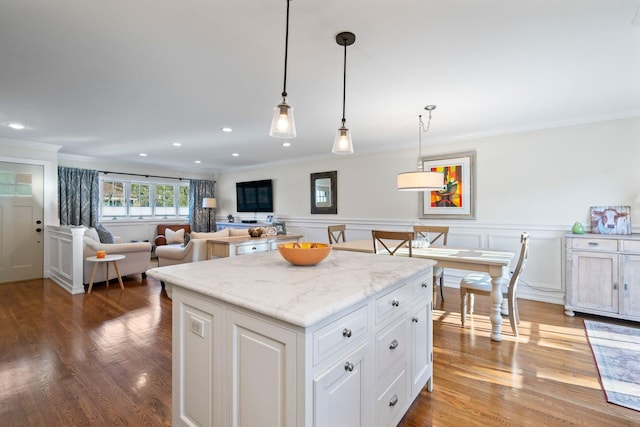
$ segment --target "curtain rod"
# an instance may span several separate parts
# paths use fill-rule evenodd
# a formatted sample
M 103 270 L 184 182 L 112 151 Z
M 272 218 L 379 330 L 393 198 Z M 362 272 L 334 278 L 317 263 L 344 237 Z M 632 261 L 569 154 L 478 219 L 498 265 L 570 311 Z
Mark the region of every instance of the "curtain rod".
M 173 179 L 182 181 L 184 178 L 184 180 L 188 180 L 190 179 L 180 177 L 178 178 L 174 177 L 162 176 L 148 174 L 126 173 L 107 171 L 98 171 L 101 173 L 106 174 L 104 175 L 111 174 L 121 175 L 138 176 L 148 178 L 154 178 Z

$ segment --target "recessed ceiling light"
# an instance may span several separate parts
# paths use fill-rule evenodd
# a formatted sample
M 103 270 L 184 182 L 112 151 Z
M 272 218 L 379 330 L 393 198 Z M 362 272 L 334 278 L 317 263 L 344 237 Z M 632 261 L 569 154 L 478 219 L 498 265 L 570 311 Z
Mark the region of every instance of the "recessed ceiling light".
M 199 160 L 195 160 L 194 163 L 199 164 L 202 162 Z
M 239 155 L 239 153 L 232 153 L 233 158 L 234 157 L 238 157 Z
M 224 127 L 220 129 L 224 132 L 232 132 L 232 128 L 228 127 Z
M 291 143 L 289 142 L 283 142 L 282 145 L 284 147 L 290 147 L 291 145 Z
M 147 157 L 147 154 L 145 153 L 139 153 L 139 156 L 142 157 Z
M 24 125 L 20 123 L 9 123 L 8 126 L 13 129 L 18 130 L 20 130 L 25 129 L 25 125 Z
M 173 142 L 172 144 L 173 146 L 180 147 L 182 144 L 179 142 Z

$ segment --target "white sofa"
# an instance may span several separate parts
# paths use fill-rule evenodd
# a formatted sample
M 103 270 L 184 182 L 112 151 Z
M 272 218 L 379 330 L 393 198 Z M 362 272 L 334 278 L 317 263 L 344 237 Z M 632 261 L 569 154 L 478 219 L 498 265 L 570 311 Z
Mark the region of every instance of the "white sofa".
M 207 239 L 223 237 L 244 236 L 248 236 L 248 231 L 245 229 L 231 229 L 227 228 L 216 232 L 191 232 L 189 242 L 185 245 L 165 245 L 156 247 L 156 255 L 158 258 L 158 266 L 160 267 L 185 263 L 203 261 L 207 259 Z
M 118 262 L 118 266 L 121 276 L 136 274 L 142 274 L 143 280 L 146 276 L 146 271 L 150 265 L 150 260 L 152 245 L 148 242 L 120 243 L 116 237 L 116 243 L 101 243 L 97 231 L 93 228 L 89 228 L 85 230 L 83 238 L 83 284 L 89 283 L 94 263 L 86 261 L 86 257 L 95 256 L 97 250 L 105 250 L 107 254 L 120 254 L 125 255 L 125 259 Z M 97 267 L 94 282 L 100 282 L 105 280 L 105 263 L 99 263 Z M 118 278 L 114 268 L 109 268 L 109 279 Z

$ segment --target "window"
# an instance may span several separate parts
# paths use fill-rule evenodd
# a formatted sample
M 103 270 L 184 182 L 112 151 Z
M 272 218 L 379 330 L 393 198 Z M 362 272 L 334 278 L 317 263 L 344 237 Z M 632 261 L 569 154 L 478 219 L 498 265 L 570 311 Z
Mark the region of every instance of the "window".
M 171 183 L 149 182 L 109 179 L 100 176 L 100 196 L 102 201 L 100 213 L 100 217 L 109 218 L 134 218 L 139 219 L 150 218 L 187 217 L 189 213 L 189 182 Z

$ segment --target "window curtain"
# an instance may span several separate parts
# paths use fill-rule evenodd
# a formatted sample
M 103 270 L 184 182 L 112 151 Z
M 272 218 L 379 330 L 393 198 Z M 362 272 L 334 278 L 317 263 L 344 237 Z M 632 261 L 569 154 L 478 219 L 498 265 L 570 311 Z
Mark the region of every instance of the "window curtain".
M 60 224 L 93 227 L 98 223 L 99 195 L 99 172 L 95 170 L 82 169 L 62 167 L 58 167 L 58 187 Z
M 214 208 L 210 213 L 207 208 L 202 208 L 202 202 L 203 198 L 215 198 L 215 181 L 205 180 L 190 180 L 189 214 L 191 219 L 190 225 L 192 230 L 198 232 L 216 231 L 215 212 Z M 210 229 L 208 224 L 209 218 L 209 212 L 211 215 L 211 224 Z

